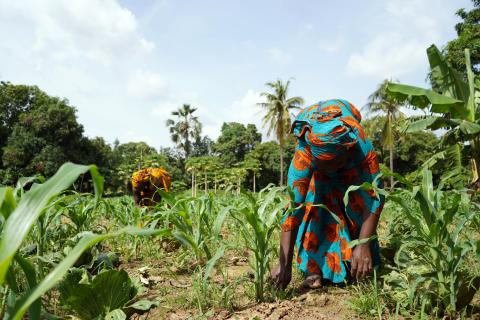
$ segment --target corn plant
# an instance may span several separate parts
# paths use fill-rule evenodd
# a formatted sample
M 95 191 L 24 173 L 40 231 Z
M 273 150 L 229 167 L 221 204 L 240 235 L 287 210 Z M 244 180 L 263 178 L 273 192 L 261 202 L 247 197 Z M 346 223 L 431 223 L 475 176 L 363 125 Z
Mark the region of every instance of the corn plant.
M 254 281 L 256 301 L 264 301 L 264 296 L 265 278 L 269 270 L 269 265 L 272 254 L 276 247 L 272 240 L 273 231 L 278 229 L 281 213 L 291 202 L 285 195 L 285 189 L 281 187 L 276 187 L 268 186 L 262 190 L 257 194 L 246 194 L 246 201 L 241 201 L 237 206 L 234 217 L 238 223 L 238 227 L 247 247 L 253 255 L 250 261 L 250 265 L 254 273 Z
M 399 290 L 404 290 L 405 294 L 396 297 L 403 306 L 415 307 L 421 305 L 423 310 L 427 310 L 454 315 L 470 302 L 480 283 L 480 279 L 468 273 L 465 264 L 467 255 L 476 255 L 477 260 L 479 256 L 480 242 L 469 238 L 465 228 L 479 213 L 479 205 L 470 201 L 469 195 L 465 192 L 453 190 L 446 192 L 441 189 L 447 177 L 440 182 L 439 186 L 435 189 L 432 182 L 432 175 L 430 170 L 424 168 L 422 184 L 418 186 L 412 186 L 405 190 L 398 191 L 390 195 L 389 199 L 399 204 L 405 219 L 412 227 L 412 232 L 402 237 L 401 245 L 395 256 L 395 262 L 399 268 L 386 277 L 388 285 Z
M 94 222 L 97 216 L 97 213 L 100 205 L 106 206 L 104 201 L 99 199 L 95 199 L 91 194 L 82 194 L 75 192 L 74 193 L 64 196 L 54 203 L 57 210 L 57 214 L 61 214 L 70 220 L 74 229 L 74 233 L 79 233 L 85 231 L 91 230 Z
M 185 246 L 193 251 L 193 252 L 198 263 L 205 259 L 210 261 L 213 257 L 212 252 L 213 245 L 221 243 L 221 235 L 222 227 L 233 206 L 225 206 L 221 207 L 215 200 L 215 195 L 211 193 L 196 198 L 190 197 L 182 197 L 176 198 L 170 194 L 159 190 L 164 202 L 165 208 L 152 217 L 153 226 L 161 220 L 165 224 L 170 224 L 174 227 L 171 234 Z
M 40 298 L 59 282 L 81 255 L 83 251 L 103 240 L 121 235 L 125 233 L 139 235 L 166 234 L 167 230 L 141 230 L 137 228 L 128 227 L 112 233 L 99 235 L 88 232 L 81 238 L 75 246 L 47 275 L 37 274 L 35 267 L 30 260 L 22 256 L 19 250 L 35 223 L 44 214 L 47 207 L 53 198 L 71 186 L 80 175 L 89 171 L 93 180 L 96 199 L 100 199 L 103 188 L 103 178 L 99 175 L 95 166 L 85 166 L 65 163 L 52 178 L 41 184 L 34 184 L 29 191 L 24 192 L 18 202 L 15 196 L 14 189 L 10 187 L 0 188 L 0 213 L 2 220 L 0 239 L 0 289 L 4 295 L 4 299 L 0 308 L 0 319 L 21 319 L 28 310 L 30 319 L 40 319 L 42 308 Z M 23 290 L 19 284 L 26 284 L 27 289 Z

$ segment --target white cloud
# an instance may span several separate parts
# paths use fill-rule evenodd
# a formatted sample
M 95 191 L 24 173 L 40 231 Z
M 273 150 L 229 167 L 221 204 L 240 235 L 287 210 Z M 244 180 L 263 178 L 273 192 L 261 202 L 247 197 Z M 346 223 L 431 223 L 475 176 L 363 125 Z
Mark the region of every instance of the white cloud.
M 397 78 L 403 75 L 407 74 L 416 69 L 425 61 L 425 53 L 426 43 L 419 40 L 413 40 L 407 41 L 399 34 L 392 33 L 377 36 L 370 41 L 364 49 L 362 53 L 355 53 L 350 56 L 347 67 L 349 74 L 354 75 L 376 76 L 381 77 L 388 78 L 392 77 Z
M 439 3 L 432 0 L 427 1 L 413 0 L 394 0 L 383 3 L 383 20 L 387 22 L 379 32 L 372 32 L 372 37 L 368 40 L 360 51 L 354 52 L 350 55 L 347 66 L 347 73 L 354 76 L 391 77 L 396 78 L 410 73 L 425 65 L 426 60 L 425 49 L 431 44 L 439 40 L 445 27 L 451 28 L 450 24 L 446 27 L 442 20 L 449 19 L 439 14 L 431 15 L 431 8 Z
M 245 125 L 250 124 L 255 124 L 257 128 L 262 134 L 264 139 L 268 138 L 266 137 L 267 130 L 262 128 L 262 123 L 264 112 L 258 103 L 265 102 L 265 98 L 260 95 L 260 93 L 252 89 L 248 89 L 243 97 L 234 101 L 229 108 L 225 110 L 226 112 L 222 119 L 226 119 L 225 122 L 237 122 L 241 123 Z
M 291 59 L 291 55 L 278 48 L 270 48 L 268 51 L 269 54 L 274 61 L 279 64 L 287 64 Z
M 168 91 L 168 87 L 167 82 L 160 74 L 148 71 L 138 70 L 131 75 L 129 80 L 127 84 L 127 93 L 132 96 L 145 99 L 152 99 L 164 97 Z
M 39 1 L 32 0 L 28 1 L 6 1 L 0 1 L 0 18 L 7 20 L 16 28 L 22 29 L 29 28 L 28 32 L 33 36 L 29 48 L 24 48 L 36 57 L 40 56 L 44 59 L 53 59 L 59 61 L 67 61 L 73 58 L 86 59 L 104 64 L 110 64 L 115 57 L 140 52 L 149 52 L 154 48 L 154 44 L 140 35 L 135 17 L 132 12 L 121 6 L 116 0 L 93 0 L 73 1 L 65 0 L 57 1 L 53 0 Z

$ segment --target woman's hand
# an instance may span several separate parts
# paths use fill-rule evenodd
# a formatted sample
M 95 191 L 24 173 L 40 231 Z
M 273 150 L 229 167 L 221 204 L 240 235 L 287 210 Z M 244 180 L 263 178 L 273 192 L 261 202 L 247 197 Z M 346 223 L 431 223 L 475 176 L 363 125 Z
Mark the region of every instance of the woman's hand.
M 352 253 L 351 275 L 357 279 L 362 279 L 371 273 L 373 268 L 372 256 L 369 243 L 368 242 L 363 244 L 357 245 L 354 249 Z
M 296 227 L 295 229 L 290 231 L 286 231 L 282 230 L 281 234 L 279 256 L 279 264 L 275 267 L 271 273 L 271 276 L 275 283 L 277 287 L 282 290 L 286 288 L 290 282 L 292 275 L 292 262 L 294 249 L 294 245 L 298 230 Z
M 292 268 L 291 264 L 287 265 L 282 265 L 280 264 L 274 268 L 271 274 L 271 276 L 275 283 L 278 289 L 284 290 L 287 287 L 291 280 L 292 274 Z

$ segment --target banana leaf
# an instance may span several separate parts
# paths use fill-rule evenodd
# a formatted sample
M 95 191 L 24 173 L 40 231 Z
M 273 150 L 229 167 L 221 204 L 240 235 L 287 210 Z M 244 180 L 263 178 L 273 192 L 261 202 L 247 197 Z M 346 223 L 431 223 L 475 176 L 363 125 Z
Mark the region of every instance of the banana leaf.
M 389 83 L 386 89 L 392 96 L 402 102 L 407 102 L 413 106 L 421 109 L 425 109 L 431 106 L 430 111 L 436 113 L 449 113 L 453 115 L 457 115 L 461 118 L 466 115 L 465 102 L 445 95 L 440 94 L 435 91 L 413 86 L 395 83 Z
M 435 45 L 431 45 L 427 50 L 427 54 L 429 61 L 431 73 L 430 79 L 432 84 L 432 88 L 437 92 L 441 92 L 443 95 L 463 101 L 467 102 L 469 98 L 469 86 L 464 80 L 462 74 L 451 66 L 441 52 Z

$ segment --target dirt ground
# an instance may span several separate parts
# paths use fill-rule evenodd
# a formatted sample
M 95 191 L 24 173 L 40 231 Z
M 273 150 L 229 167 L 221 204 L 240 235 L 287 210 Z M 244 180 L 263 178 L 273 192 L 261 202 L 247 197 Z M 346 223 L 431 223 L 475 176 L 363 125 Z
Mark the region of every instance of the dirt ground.
M 141 298 L 153 300 L 159 299 L 159 306 L 140 316 L 134 316 L 133 319 L 169 319 L 173 320 L 188 319 L 217 319 L 221 320 L 234 319 L 286 319 L 304 320 L 315 319 L 358 319 L 350 308 L 347 302 L 349 295 L 349 291 L 339 287 L 331 286 L 306 292 L 300 290 L 298 281 L 292 283 L 293 293 L 289 298 L 273 302 L 257 304 L 245 298 L 232 310 L 223 309 L 207 311 L 204 315 L 200 315 L 197 309 L 187 304 L 183 297 L 188 290 L 192 290 L 191 274 L 182 270 L 166 270 L 161 261 L 132 261 L 121 266 L 133 277 L 140 279 L 147 290 L 140 293 Z M 232 279 L 244 276 L 248 277 L 249 268 L 245 259 L 237 259 L 230 260 L 226 269 L 227 276 Z M 221 281 L 214 277 L 213 281 Z

